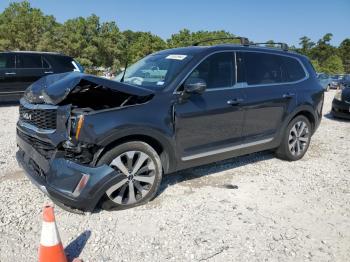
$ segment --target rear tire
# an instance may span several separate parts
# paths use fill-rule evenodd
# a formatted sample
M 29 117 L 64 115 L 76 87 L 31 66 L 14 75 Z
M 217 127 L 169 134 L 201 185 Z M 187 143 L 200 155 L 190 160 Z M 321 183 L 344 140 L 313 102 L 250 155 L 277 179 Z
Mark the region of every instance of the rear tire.
M 311 125 L 309 120 L 304 116 L 300 115 L 291 120 L 286 129 L 280 145 L 276 152 L 276 156 L 279 158 L 290 161 L 295 161 L 301 159 L 305 154 L 308 149 L 311 139 Z
M 155 197 L 159 188 L 162 178 L 162 167 L 160 159 L 156 151 L 149 144 L 139 141 L 131 141 L 117 146 L 104 154 L 98 162 L 97 165 L 101 165 L 106 164 L 115 169 L 122 178 L 121 181 L 111 186 L 107 191 L 101 202 L 101 208 L 108 210 L 119 210 L 126 209 L 141 205 L 146 203 Z

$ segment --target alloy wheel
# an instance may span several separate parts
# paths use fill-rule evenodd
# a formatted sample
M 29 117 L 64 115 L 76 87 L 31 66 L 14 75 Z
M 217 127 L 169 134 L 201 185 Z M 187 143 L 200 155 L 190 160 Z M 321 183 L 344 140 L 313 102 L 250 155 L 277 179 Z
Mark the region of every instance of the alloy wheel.
M 304 121 L 297 121 L 293 126 L 290 131 L 289 136 L 288 144 L 291 154 L 295 156 L 299 156 L 301 154 L 306 150 L 309 140 L 309 129 L 307 125 Z
M 111 167 L 115 169 L 118 173 L 123 176 L 122 180 L 109 188 L 106 192 L 107 196 L 115 203 L 121 205 L 127 205 L 134 204 L 138 202 L 144 198 L 149 192 L 153 185 L 155 180 L 155 171 L 156 173 L 155 165 L 152 159 L 146 154 L 140 151 L 128 151 L 116 157 L 110 164 Z

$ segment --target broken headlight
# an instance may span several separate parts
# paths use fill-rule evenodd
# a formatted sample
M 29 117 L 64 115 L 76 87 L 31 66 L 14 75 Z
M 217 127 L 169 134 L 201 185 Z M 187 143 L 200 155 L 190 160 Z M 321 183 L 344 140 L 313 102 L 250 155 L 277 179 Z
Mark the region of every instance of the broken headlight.
M 84 122 L 84 115 L 79 115 L 77 116 L 72 116 L 71 118 L 71 122 L 70 135 L 72 139 L 74 137 L 77 141 L 79 138 L 80 132 Z

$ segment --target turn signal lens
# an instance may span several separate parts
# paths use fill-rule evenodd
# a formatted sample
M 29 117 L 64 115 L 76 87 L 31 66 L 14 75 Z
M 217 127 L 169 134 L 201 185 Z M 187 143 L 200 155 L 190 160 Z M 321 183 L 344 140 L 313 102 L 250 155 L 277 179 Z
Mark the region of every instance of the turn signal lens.
M 84 116 L 82 114 L 79 118 L 76 130 L 76 132 L 75 136 L 76 140 L 78 140 L 80 133 L 81 129 L 83 125 L 84 120 Z

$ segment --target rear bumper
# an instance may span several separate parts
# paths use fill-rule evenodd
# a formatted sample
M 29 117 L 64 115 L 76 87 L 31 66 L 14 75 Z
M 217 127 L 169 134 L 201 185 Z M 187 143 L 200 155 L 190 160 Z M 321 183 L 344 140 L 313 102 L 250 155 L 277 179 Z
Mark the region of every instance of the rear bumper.
M 17 144 L 19 148 L 16 157 L 19 164 L 24 170 L 29 179 L 43 192 L 49 196 L 53 201 L 61 203 L 71 208 L 87 211 L 92 211 L 95 207 L 108 188 L 122 178 L 115 170 L 106 165 L 95 167 L 91 167 L 75 163 L 69 160 L 62 158 L 56 158 L 49 160 L 44 157 L 34 148 L 17 134 Z M 76 189 L 83 176 L 90 176 L 87 182 L 78 195 Z
M 334 99 L 332 103 L 332 111 L 331 109 L 332 114 L 336 117 L 350 119 L 350 103 L 344 102 L 346 101 L 341 101 Z

